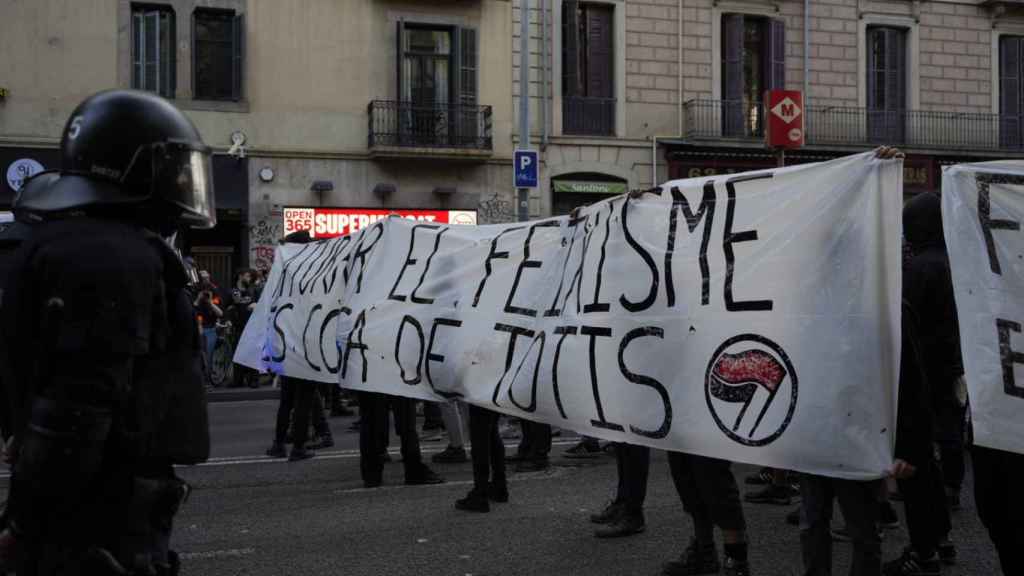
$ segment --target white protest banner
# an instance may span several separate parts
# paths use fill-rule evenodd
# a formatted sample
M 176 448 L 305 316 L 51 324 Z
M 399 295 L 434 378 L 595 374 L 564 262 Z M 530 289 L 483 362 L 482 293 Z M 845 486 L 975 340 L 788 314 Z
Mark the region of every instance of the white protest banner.
M 1003 161 L 960 165 L 944 168 L 942 180 L 942 212 L 944 233 L 949 254 L 960 329 L 962 352 L 970 402 L 975 444 L 1024 454 L 1024 306 L 1024 233 L 1020 230 L 1024 217 L 1024 162 Z
M 344 387 L 426 399 L 449 397 L 602 438 L 844 478 L 880 478 L 891 465 L 900 338 L 900 162 L 878 160 L 868 153 L 824 163 L 736 175 L 675 181 L 637 199 L 620 196 L 583 208 L 577 216 L 477 228 L 419 223 L 397 218 L 382 220 L 352 237 L 280 249 L 257 314 L 263 317 L 246 328 L 240 359 L 300 378 L 327 381 L 336 365 Z M 320 354 L 334 343 L 317 338 L 337 322 L 337 350 Z M 338 279 L 331 289 L 321 289 L 327 270 L 337 271 Z

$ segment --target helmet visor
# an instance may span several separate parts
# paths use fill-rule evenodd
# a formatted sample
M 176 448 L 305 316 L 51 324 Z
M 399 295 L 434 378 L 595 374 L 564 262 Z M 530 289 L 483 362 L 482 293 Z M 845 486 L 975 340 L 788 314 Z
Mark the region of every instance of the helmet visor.
M 172 143 L 166 143 L 159 155 L 154 186 L 158 196 L 182 209 L 181 220 L 195 228 L 212 228 L 216 223 L 212 163 L 209 149 L 199 149 L 193 145 Z

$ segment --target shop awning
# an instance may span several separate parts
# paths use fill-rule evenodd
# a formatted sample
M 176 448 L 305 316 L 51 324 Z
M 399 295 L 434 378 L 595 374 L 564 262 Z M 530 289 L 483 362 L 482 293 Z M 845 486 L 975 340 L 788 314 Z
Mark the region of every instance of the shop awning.
M 617 195 L 627 192 L 627 184 L 623 182 L 593 181 L 574 180 L 552 180 L 553 192 L 560 193 L 576 193 Z

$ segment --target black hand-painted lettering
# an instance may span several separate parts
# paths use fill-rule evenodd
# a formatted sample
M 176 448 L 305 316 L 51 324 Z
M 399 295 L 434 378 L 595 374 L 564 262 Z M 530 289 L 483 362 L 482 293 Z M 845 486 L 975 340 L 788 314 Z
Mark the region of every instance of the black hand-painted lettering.
M 627 368 L 624 358 L 627 347 L 634 339 L 652 336 L 659 338 L 664 338 L 664 332 L 662 328 L 654 326 L 647 326 L 631 330 L 620 342 L 618 360 L 620 371 L 627 380 L 633 383 L 650 387 L 657 391 L 663 404 L 664 417 L 660 426 L 654 430 L 648 430 L 630 425 L 630 431 L 635 434 L 656 439 L 665 438 L 670 431 L 672 420 L 672 409 L 671 400 L 667 390 L 662 383 L 652 377 L 632 372 Z
M 346 281 L 354 272 L 357 261 L 359 265 L 359 273 L 356 283 L 356 293 L 361 293 L 363 275 L 366 267 L 366 256 L 371 252 L 383 235 L 383 221 L 378 221 L 369 228 L 360 233 L 359 243 L 349 264 L 349 268 L 346 274 Z M 371 232 L 376 232 L 376 237 L 367 245 L 366 238 Z
M 591 425 L 600 428 L 619 431 L 624 431 L 623 425 L 608 422 L 605 417 L 602 403 L 600 398 L 598 376 L 596 364 L 596 342 L 598 337 L 612 337 L 612 329 L 603 327 L 582 326 L 579 334 L 590 337 L 589 348 L 589 367 L 593 393 L 598 420 L 591 420 Z
M 633 302 L 626 298 L 625 294 L 620 295 L 619 301 L 623 308 L 630 312 L 639 312 L 650 308 L 655 302 L 659 286 L 659 274 L 654 259 L 646 249 L 634 238 L 629 229 L 627 217 L 630 202 L 627 196 L 627 200 L 623 202 L 621 212 L 622 227 L 626 241 L 637 253 L 648 267 L 651 274 L 651 285 L 646 297 L 641 302 Z
M 556 294 L 550 308 L 544 312 L 544 317 L 557 317 L 561 315 L 562 309 L 557 306 L 558 301 L 561 296 L 569 260 L 575 243 L 578 226 L 580 222 L 586 222 L 588 216 L 584 216 L 577 218 L 570 218 L 567 226 L 572 229 L 571 239 L 569 245 L 562 268 L 562 273 Z
M 703 220 L 704 222 L 699 259 L 702 282 L 702 305 L 708 305 L 710 292 L 710 276 L 707 253 L 714 219 L 716 200 L 716 193 L 713 181 L 708 180 L 704 185 L 702 198 L 696 213 L 692 211 L 689 203 L 678 187 L 671 188 L 672 203 L 669 209 L 669 223 L 667 245 L 665 255 L 665 279 L 667 302 L 667 307 L 674 307 L 676 299 L 672 263 L 677 233 L 678 218 L 677 213 L 681 209 L 686 220 L 689 233 L 693 233 Z
M 363 329 L 366 324 L 366 310 L 364 309 L 359 314 L 346 342 L 346 348 L 342 365 L 342 371 L 341 378 L 345 380 L 350 356 L 353 349 L 359 350 L 362 357 L 362 383 L 367 382 L 368 372 L 368 364 L 366 351 L 370 348 L 363 342 Z M 347 307 L 342 310 L 347 315 L 352 312 Z
M 515 398 L 512 393 L 512 389 L 509 390 L 509 398 L 514 405 L 525 412 L 532 413 L 536 411 L 537 405 L 537 387 L 540 368 L 543 357 L 546 339 L 546 335 L 544 331 L 540 331 L 535 336 L 530 348 L 524 356 L 513 378 L 513 382 L 517 381 L 523 366 L 529 356 L 530 352 L 535 346 L 539 346 L 537 357 L 535 364 L 535 370 L 532 378 L 530 402 L 527 406 L 521 405 Z
M 726 272 L 724 284 L 724 298 L 727 311 L 771 311 L 774 303 L 770 300 L 742 301 L 734 301 L 733 294 L 733 282 L 735 263 L 733 244 L 757 240 L 757 231 L 753 230 L 738 232 L 732 232 L 736 201 L 735 184 L 748 181 L 771 178 L 771 173 L 748 176 L 740 176 L 729 179 L 726 183 L 727 193 L 727 204 L 725 226 L 723 237 L 723 247 L 726 263 Z
M 558 409 L 563 419 L 568 419 L 562 403 L 560 395 L 558 379 L 558 368 L 562 346 L 567 336 L 577 334 L 577 327 L 573 326 L 559 326 L 554 329 L 554 333 L 561 336 L 556 347 L 553 360 L 552 377 L 552 383 L 554 398 Z
M 307 318 L 302 335 L 302 339 L 304 358 L 311 369 L 317 372 L 321 372 L 321 367 L 313 363 L 309 356 L 309 347 L 307 342 L 308 330 L 316 313 L 324 307 L 318 303 L 313 306 Z
M 288 274 L 292 264 L 307 251 L 313 247 L 309 244 L 307 244 L 302 246 L 296 254 L 289 258 L 285 259 L 282 265 L 280 277 L 277 285 L 273 293 L 273 298 L 276 299 L 283 296 L 284 288 L 287 283 Z
M 321 283 L 324 290 L 324 294 L 330 294 L 336 282 L 339 267 L 343 262 L 347 263 L 349 254 L 351 253 L 351 236 L 342 236 L 337 241 L 336 248 L 332 255 L 331 262 L 329 266 L 325 268 L 321 278 Z M 330 271 L 329 281 L 326 272 Z M 347 275 L 343 275 L 347 283 Z
M 313 256 L 308 260 L 309 264 L 305 268 L 302 275 L 299 280 L 299 295 L 305 295 L 312 282 L 308 278 L 312 272 L 314 280 L 316 276 L 314 270 L 318 265 L 322 267 L 325 260 L 330 254 L 330 246 L 327 241 L 322 240 L 314 243 L 314 247 Z
M 331 339 L 334 343 L 335 350 L 339 353 L 338 358 L 338 362 L 333 367 L 328 361 L 323 346 L 324 336 L 331 321 L 340 315 L 341 309 L 334 309 L 327 313 L 321 325 L 319 336 L 319 343 L 321 359 L 328 373 L 333 374 L 338 374 L 341 364 L 341 356 L 336 339 L 332 335 Z
M 294 305 L 290 302 L 279 307 L 272 307 L 270 312 L 273 316 L 273 326 L 274 330 L 278 335 L 281 341 L 281 352 L 280 356 L 275 356 L 271 358 L 271 361 L 275 363 L 282 363 L 286 357 L 288 343 L 285 335 L 278 322 L 280 315 L 286 310 L 294 309 Z
M 506 251 L 497 251 L 498 242 L 503 235 L 525 228 L 522 226 L 516 226 L 504 230 L 495 236 L 492 241 L 490 250 L 485 262 L 485 275 L 481 280 L 476 291 L 473 302 L 472 307 L 477 307 L 486 283 L 492 273 L 492 268 L 491 261 L 495 259 L 507 259 L 510 254 Z
M 295 296 L 294 294 L 296 283 L 299 279 L 299 274 L 305 270 L 308 271 L 307 265 L 318 253 L 322 248 L 322 243 L 320 242 L 306 244 L 305 246 L 309 248 L 308 253 L 297 265 L 292 275 L 289 285 L 289 297 Z M 305 248 L 302 252 L 306 252 Z
M 606 259 L 606 249 L 611 230 L 610 227 L 612 216 L 614 209 L 615 200 L 609 200 L 608 205 L 609 213 L 605 220 L 605 235 L 601 245 L 598 267 L 596 273 L 596 278 L 594 292 L 594 302 L 584 305 L 583 309 L 583 313 L 601 312 L 606 312 L 610 310 L 610 303 L 606 302 L 599 302 L 600 298 L 600 294 L 603 278 L 603 270 Z
M 516 314 L 531 317 L 536 317 L 538 311 L 535 309 L 513 306 L 513 301 L 525 268 L 538 268 L 542 267 L 543 262 L 539 260 L 530 260 L 530 243 L 537 228 L 558 227 L 559 225 L 558 220 L 549 220 L 534 225 L 530 227 L 524 242 L 524 252 L 523 259 L 517 269 L 513 284 L 508 295 L 504 309 L 505 313 Z
M 576 292 L 576 310 L 578 315 L 581 310 L 581 306 L 580 297 L 583 271 L 593 232 L 596 228 L 600 226 L 600 212 L 598 212 L 593 223 L 588 219 L 584 225 L 584 237 L 578 266 L 569 284 L 569 288 L 562 303 L 562 308 L 564 309 L 573 293 Z
M 418 229 L 439 229 L 440 225 L 423 224 L 413 225 L 410 231 L 409 248 L 407 257 L 402 267 L 388 296 L 389 299 L 399 301 L 406 301 L 406 295 L 396 294 L 398 287 L 407 268 L 417 264 L 418 260 L 412 257 L 415 247 L 416 233 Z
M 433 249 L 427 260 L 422 273 L 417 284 L 410 294 L 410 300 L 415 303 L 422 304 L 433 304 L 434 298 L 424 298 L 417 296 L 417 292 L 423 284 L 429 270 L 434 257 L 438 251 L 442 236 L 450 229 L 446 227 L 437 233 Z
M 394 355 L 396 363 L 400 370 L 401 379 L 407 384 L 412 385 L 418 384 L 422 379 L 422 361 L 425 344 L 422 326 L 417 319 L 409 315 L 405 315 L 400 324 L 396 338 Z M 419 345 L 416 356 L 416 369 L 414 378 L 407 378 L 405 368 L 402 364 L 400 357 L 401 346 L 404 329 L 407 324 L 413 326 L 416 331 Z
M 432 377 L 430 369 L 430 362 L 444 363 L 445 356 L 434 353 L 434 347 L 435 337 L 438 330 L 439 326 L 457 327 L 461 327 L 462 321 L 453 319 L 441 318 L 436 318 L 432 325 L 429 338 L 425 363 L 425 373 L 427 381 L 433 391 L 441 396 L 449 399 L 462 397 L 461 394 L 450 392 L 443 392 L 436 389 Z
M 1018 387 L 1015 382 L 1014 369 L 1014 364 L 1024 364 L 1024 353 L 1012 349 L 1011 342 L 1011 332 L 1021 333 L 1022 328 L 1021 323 L 997 318 L 996 322 L 999 339 L 1000 355 L 1004 388 L 1004 392 L 1008 395 L 1024 399 L 1024 387 Z
M 510 334 L 509 344 L 507 348 L 504 370 L 495 387 L 492 397 L 492 403 L 496 406 L 501 407 L 497 400 L 499 395 L 501 386 L 511 367 L 515 352 L 516 342 L 519 336 L 534 337 L 534 331 L 517 326 L 500 323 L 496 323 L 494 327 L 494 331 L 505 332 Z
M 1016 221 L 1000 219 L 991 219 L 990 183 L 994 180 L 1015 180 L 1015 184 L 1024 184 L 1024 178 L 1018 177 L 1014 178 L 996 174 L 977 173 L 976 179 L 978 190 L 978 215 L 980 224 L 985 240 L 991 271 L 997 275 L 1002 275 L 1001 265 L 999 261 L 992 232 L 994 230 L 1003 230 L 1020 231 L 1020 223 Z

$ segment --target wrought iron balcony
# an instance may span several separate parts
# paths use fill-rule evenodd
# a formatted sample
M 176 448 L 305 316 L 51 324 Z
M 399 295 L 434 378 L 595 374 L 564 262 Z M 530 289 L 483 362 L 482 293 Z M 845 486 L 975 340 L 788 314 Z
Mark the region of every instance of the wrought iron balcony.
M 492 148 L 492 111 L 490 106 L 468 106 L 447 103 L 423 104 L 407 102 L 374 100 L 368 106 L 368 148 L 377 154 L 390 155 L 390 151 L 399 156 L 414 154 L 490 155 Z
M 616 98 L 601 98 L 566 96 L 563 99 L 563 118 L 564 134 L 571 135 L 609 136 L 615 135 L 616 119 L 615 115 L 616 107 Z
M 1005 151 L 1024 152 L 1024 117 L 982 113 L 939 112 L 918 110 L 890 111 L 851 107 L 810 105 L 804 108 L 807 145 L 846 147 L 871 146 L 882 144 L 898 145 L 911 149 L 962 151 Z M 696 141 L 759 141 L 763 139 L 765 110 L 761 104 L 710 100 L 691 100 L 684 103 L 684 139 Z

